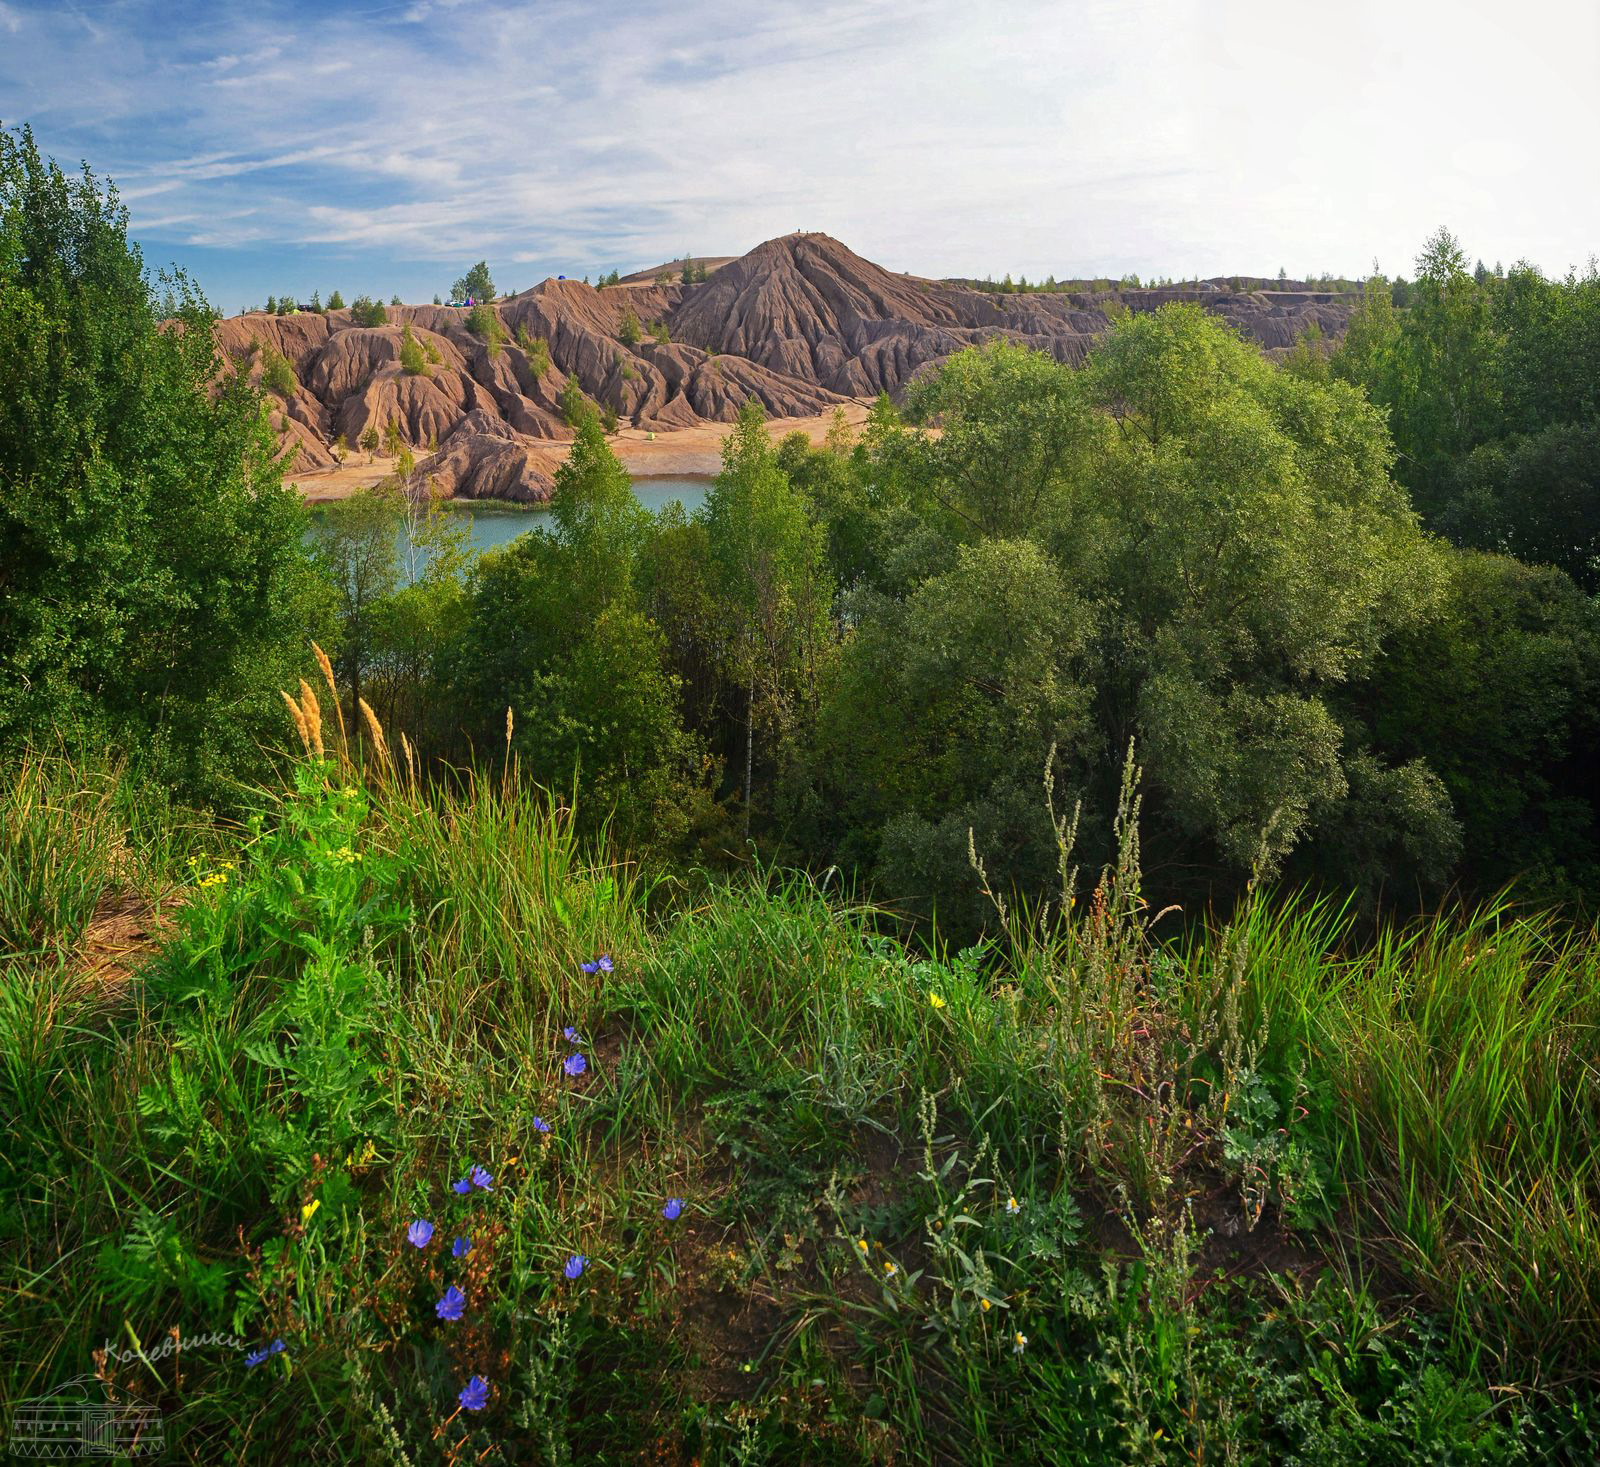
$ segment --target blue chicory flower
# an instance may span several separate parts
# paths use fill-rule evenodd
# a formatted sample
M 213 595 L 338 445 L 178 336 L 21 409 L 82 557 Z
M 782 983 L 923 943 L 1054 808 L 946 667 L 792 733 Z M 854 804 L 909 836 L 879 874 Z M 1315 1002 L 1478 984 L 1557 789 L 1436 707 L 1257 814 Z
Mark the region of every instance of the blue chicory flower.
M 576 1077 L 584 1074 L 587 1069 L 587 1060 L 581 1053 L 574 1053 L 563 1061 L 563 1069 L 568 1077 Z
M 452 1190 L 459 1195 L 465 1195 L 470 1189 L 470 1182 L 467 1177 L 464 1177 L 452 1183 Z
M 576 1280 L 581 1276 L 589 1260 L 584 1254 L 574 1254 L 569 1257 L 563 1269 L 565 1277 L 569 1280 Z
M 609 955 L 602 954 L 598 959 L 596 965 L 600 972 L 609 973 L 613 971 L 614 965 L 612 960 Z
M 488 1393 L 488 1383 L 484 1378 L 474 1375 L 459 1394 L 457 1398 L 462 1409 L 475 1412 L 484 1409 L 487 1403 Z
M 598 970 L 598 961 L 580 962 L 580 968 L 585 974 L 594 975 Z
M 669 1221 L 675 1221 L 681 1215 L 683 1208 L 683 1202 L 681 1198 L 674 1197 L 669 1199 L 661 1211 L 663 1218 Z
M 407 1231 L 407 1238 L 416 1248 L 421 1249 L 425 1248 L 431 1240 L 435 1231 L 434 1226 L 431 1222 L 419 1218 L 412 1222 Z
M 539 1133 L 544 1134 L 549 1133 L 551 1129 L 550 1124 L 541 1117 L 536 1115 L 532 1119 L 531 1123 L 534 1130 Z
M 580 1042 L 580 1031 L 575 1027 L 569 1026 L 563 1029 L 563 1037 L 570 1043 L 576 1043 Z
M 463 1236 L 455 1239 L 452 1245 L 452 1258 L 459 1259 L 470 1253 L 473 1245 L 470 1237 Z
M 268 1357 L 269 1352 L 264 1348 L 250 1353 L 246 1355 L 244 1363 L 247 1368 L 252 1368 L 264 1362 Z
M 479 1165 L 471 1169 L 468 1179 L 473 1187 L 483 1190 L 491 1190 L 493 1177 L 483 1166 Z
M 451 1285 L 443 1296 L 436 1304 L 436 1313 L 441 1320 L 456 1321 L 462 1317 L 466 1300 L 464 1295 L 458 1287 Z

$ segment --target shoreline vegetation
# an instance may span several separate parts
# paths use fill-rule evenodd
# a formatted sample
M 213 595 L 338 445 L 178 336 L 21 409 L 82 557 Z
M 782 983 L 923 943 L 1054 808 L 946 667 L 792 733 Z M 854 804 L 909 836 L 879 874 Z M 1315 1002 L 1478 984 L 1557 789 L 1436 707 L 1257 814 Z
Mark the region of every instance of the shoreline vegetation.
M 285 479 L 264 389 L 217 359 L 214 312 L 184 278 L 148 278 L 114 191 L 0 132 L 0 853 L 0 1404 L 36 1423 L 69 1386 L 182 1463 L 891 1465 L 1592 1466 L 1600 1451 L 1600 524 L 1595 513 L 1600 277 L 1475 269 L 1441 230 L 1408 283 L 1370 281 L 1337 349 L 1308 338 L 1278 362 L 1193 303 L 1118 318 L 1078 366 L 999 340 L 956 352 L 906 390 L 798 433 L 743 397 L 701 504 L 647 511 L 601 415 L 575 392 L 548 515 L 478 558 L 442 502 L 362 489 L 315 511 Z M 493 295 L 482 261 L 455 294 Z

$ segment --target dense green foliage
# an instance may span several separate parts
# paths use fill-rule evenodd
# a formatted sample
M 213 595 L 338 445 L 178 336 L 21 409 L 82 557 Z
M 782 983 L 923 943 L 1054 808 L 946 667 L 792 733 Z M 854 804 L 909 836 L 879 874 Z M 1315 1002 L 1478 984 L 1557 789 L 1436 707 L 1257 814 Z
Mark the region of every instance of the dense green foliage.
M 463 304 L 469 300 L 478 304 L 491 303 L 496 297 L 495 288 L 486 261 L 479 261 L 452 285 L 450 300 L 454 304 Z
M 177 309 L 164 326 L 115 193 L 86 173 L 72 180 L 40 157 L 27 130 L 0 134 L 0 358 L 6 362 L 0 400 L 0 749 L 15 751 L 23 741 L 85 736 L 151 755 L 160 772 L 195 798 L 214 798 L 228 779 L 260 768 L 260 745 L 282 727 L 274 692 L 304 659 L 307 631 L 318 627 L 319 592 L 302 545 L 304 515 L 295 493 L 281 484 L 259 398 L 241 374 L 223 375 L 210 335 L 214 316 L 182 276 L 163 282 Z
M 350 307 L 353 324 L 364 327 L 375 327 L 383 325 L 388 321 L 387 310 L 382 304 L 365 295 L 356 297 Z
M 1522 264 L 1505 273 L 1469 270 L 1458 242 L 1442 230 L 1429 241 L 1403 311 L 1394 309 L 1385 280 L 1369 281 L 1362 310 L 1334 361 L 1334 371 L 1364 385 L 1374 402 L 1386 407 L 1398 454 L 1396 471 L 1429 523 L 1460 544 L 1559 567 L 1590 592 L 1600 589 L 1600 480 L 1595 448 L 1600 430 L 1600 277 L 1594 270 L 1555 281 Z
M 429 355 L 422 344 L 416 339 L 409 322 L 403 324 L 400 353 L 400 359 L 403 371 L 409 375 L 428 375 Z

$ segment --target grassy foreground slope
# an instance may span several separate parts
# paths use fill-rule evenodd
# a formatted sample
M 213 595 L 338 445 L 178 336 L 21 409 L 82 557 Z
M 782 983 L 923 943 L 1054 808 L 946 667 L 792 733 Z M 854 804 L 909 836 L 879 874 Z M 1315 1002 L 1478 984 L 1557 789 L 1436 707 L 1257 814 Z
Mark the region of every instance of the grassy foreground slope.
M 1066 913 L 1008 914 L 1009 940 L 981 951 L 921 958 L 882 934 L 876 915 L 780 873 L 689 886 L 579 848 L 566 813 L 514 780 L 424 790 L 382 750 L 358 772 L 306 690 L 295 710 L 309 752 L 244 832 L 186 825 L 94 762 L 28 758 L 0 788 L 0 1080 L 9 1133 L 0 1170 L 0 1391 L 8 1406 L 83 1370 L 163 1410 L 170 1456 L 192 1462 L 1588 1462 L 1600 1451 L 1600 1251 L 1595 1234 L 1597 960 L 1593 939 L 1501 906 L 1360 944 L 1336 910 L 1253 897 L 1228 926 L 1173 944 L 1139 898 L 1136 776 L 1127 771 L 1117 866 L 1079 883 L 1061 830 Z M 93 913 L 134 904 L 159 938 L 131 977 L 85 976 L 83 935 Z

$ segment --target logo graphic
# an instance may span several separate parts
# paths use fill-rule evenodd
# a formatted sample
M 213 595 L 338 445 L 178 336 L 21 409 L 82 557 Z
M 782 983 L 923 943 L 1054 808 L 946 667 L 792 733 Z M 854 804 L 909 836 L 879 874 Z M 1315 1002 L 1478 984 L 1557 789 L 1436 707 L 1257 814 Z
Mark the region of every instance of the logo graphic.
M 165 1443 L 161 1414 L 157 1408 L 131 1397 L 113 1402 L 101 1382 L 91 1375 L 82 1375 L 66 1382 L 45 1395 L 21 1401 L 15 1409 L 6 1445 L 16 1458 L 60 1460 L 87 1457 L 154 1457 L 163 1451 Z

